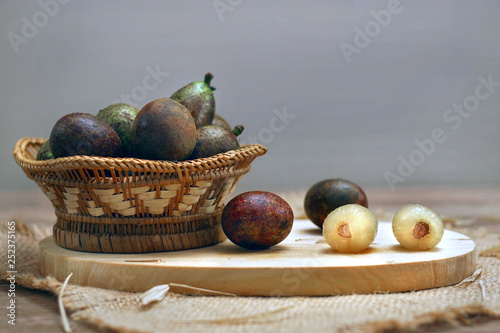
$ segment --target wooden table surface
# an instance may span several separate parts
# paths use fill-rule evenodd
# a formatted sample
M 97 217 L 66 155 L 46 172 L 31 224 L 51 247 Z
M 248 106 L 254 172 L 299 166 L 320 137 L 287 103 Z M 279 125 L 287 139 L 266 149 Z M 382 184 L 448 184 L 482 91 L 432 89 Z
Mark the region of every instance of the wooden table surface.
M 436 188 L 432 187 L 404 188 L 391 191 L 386 188 L 365 188 L 369 200 L 370 208 L 379 215 L 380 220 L 390 221 L 392 215 L 398 208 L 407 203 L 418 203 L 428 206 L 443 215 L 454 219 L 464 227 L 471 228 L 484 227 L 495 233 L 500 233 L 500 189 L 486 185 L 480 186 Z M 16 326 L 8 325 L 5 317 L 0 322 L 0 332 L 63 332 L 60 322 L 60 317 L 57 305 L 57 298 L 50 293 L 26 289 L 18 286 L 16 290 L 16 301 L 17 307 Z M 55 217 L 52 207 L 49 202 L 40 191 L 28 191 L 26 192 L 0 192 L 0 220 L 6 221 L 15 220 L 30 224 L 44 224 L 50 226 L 55 222 Z M 500 318 L 495 319 L 485 316 L 477 316 L 471 318 L 464 326 L 452 327 L 446 324 L 434 324 L 423 327 L 418 331 L 425 332 L 442 332 L 446 331 L 464 333 L 500 333 Z M 301 203 L 303 192 L 286 192 L 274 191 L 282 196 L 297 210 L 297 215 L 301 215 Z M 71 321 L 72 332 L 112 332 L 92 326 Z M 8 287 L 7 282 L 0 282 L 0 303 L 3 310 L 9 299 L 7 295 Z M 237 188 L 239 194 L 246 189 Z

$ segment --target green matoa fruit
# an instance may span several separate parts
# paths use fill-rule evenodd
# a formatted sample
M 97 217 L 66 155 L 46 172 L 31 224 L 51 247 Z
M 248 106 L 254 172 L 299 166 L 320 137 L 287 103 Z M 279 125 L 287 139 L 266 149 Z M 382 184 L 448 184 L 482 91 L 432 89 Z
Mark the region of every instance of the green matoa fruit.
M 51 150 L 50 149 L 50 140 L 47 140 L 42 144 L 37 153 L 36 160 L 46 160 L 53 159 L 54 157 Z
M 229 123 L 222 117 L 218 114 L 216 113 L 212 122 L 212 125 L 217 125 L 222 126 L 230 130 L 232 129 Z
M 239 125 L 232 131 L 222 126 L 214 125 L 206 125 L 197 130 L 196 144 L 192 153 L 189 159 L 194 159 L 212 156 L 221 153 L 240 148 L 240 146 L 236 136 L 240 134 L 243 130 L 243 126 Z
M 195 81 L 177 90 L 170 98 L 185 106 L 191 114 L 195 122 L 196 128 L 199 128 L 203 126 L 212 124 L 215 112 L 215 100 L 213 92 L 216 89 L 210 85 L 213 76 L 210 72 L 205 75 L 204 81 Z
M 144 106 L 139 112 L 134 122 L 132 130 L 132 140 L 136 154 L 140 158 L 155 160 L 162 160 L 179 161 L 184 160 L 189 157 L 193 150 L 196 142 L 196 129 L 194 121 L 188 109 L 181 104 L 171 99 L 166 98 L 162 98 L 153 101 Z
M 133 149 L 132 138 L 132 129 L 133 123 L 139 111 L 138 109 L 130 105 L 122 103 L 117 103 L 108 106 L 98 112 L 97 117 L 110 125 L 117 133 L 122 141 L 124 152 L 124 156 L 131 157 L 135 156 Z
M 121 157 L 123 154 L 123 148 L 121 140 L 117 133 L 110 125 L 93 115 L 85 113 L 72 113 L 64 116 L 57 121 L 52 130 L 49 138 L 50 144 L 50 148 L 55 158 L 77 155 L 82 155 L 108 157 Z

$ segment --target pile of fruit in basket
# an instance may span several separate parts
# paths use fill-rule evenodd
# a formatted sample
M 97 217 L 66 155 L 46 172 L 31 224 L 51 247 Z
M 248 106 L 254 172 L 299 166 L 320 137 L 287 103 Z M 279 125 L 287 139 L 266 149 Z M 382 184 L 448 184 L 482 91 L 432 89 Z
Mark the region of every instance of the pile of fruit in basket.
M 130 157 L 154 160 L 180 161 L 207 157 L 240 148 L 237 136 L 243 131 L 243 126 L 239 125 L 232 129 L 222 117 L 215 113 L 215 100 L 211 83 L 213 77 L 212 73 L 207 73 L 203 81 L 193 82 L 179 89 L 169 98 L 162 98 L 149 102 L 140 110 L 130 105 L 121 103 L 111 105 L 101 110 L 95 115 L 87 113 L 72 113 L 65 115 L 56 122 L 47 141 L 43 144 L 38 153 L 37 159 L 41 160 L 78 155 L 109 157 Z

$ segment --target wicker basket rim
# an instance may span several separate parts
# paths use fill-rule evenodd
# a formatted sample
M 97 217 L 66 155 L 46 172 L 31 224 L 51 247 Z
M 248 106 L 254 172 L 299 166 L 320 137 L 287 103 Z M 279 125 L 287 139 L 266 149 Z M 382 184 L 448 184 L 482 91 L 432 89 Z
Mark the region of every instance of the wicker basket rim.
M 126 157 L 118 158 L 80 155 L 59 158 L 41 161 L 35 160 L 27 156 L 27 149 L 29 145 L 43 144 L 48 138 L 29 137 L 25 137 L 18 140 L 14 148 L 13 155 L 17 163 L 21 166 L 32 170 L 43 171 L 53 171 L 83 168 L 100 168 L 104 169 L 153 171 L 168 170 L 180 172 L 182 170 L 219 169 L 231 164 L 239 160 L 244 160 L 250 156 L 255 157 L 263 155 L 267 152 L 267 148 L 257 143 L 245 145 L 238 149 L 203 158 L 193 160 L 179 161 L 150 160 Z

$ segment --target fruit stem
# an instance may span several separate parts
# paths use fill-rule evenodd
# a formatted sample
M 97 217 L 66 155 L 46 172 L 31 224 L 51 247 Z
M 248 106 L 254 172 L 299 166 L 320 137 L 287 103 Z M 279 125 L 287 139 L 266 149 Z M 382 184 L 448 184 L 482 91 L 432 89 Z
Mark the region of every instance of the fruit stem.
M 234 127 L 232 131 L 235 136 L 239 136 L 243 131 L 244 130 L 244 126 L 242 125 L 238 125 Z
M 210 86 L 211 82 L 211 81 L 213 78 L 214 77 L 212 73 L 207 73 L 205 76 L 204 81 L 210 88 L 213 92 L 216 88 L 212 86 Z

